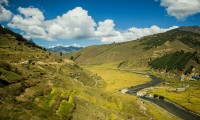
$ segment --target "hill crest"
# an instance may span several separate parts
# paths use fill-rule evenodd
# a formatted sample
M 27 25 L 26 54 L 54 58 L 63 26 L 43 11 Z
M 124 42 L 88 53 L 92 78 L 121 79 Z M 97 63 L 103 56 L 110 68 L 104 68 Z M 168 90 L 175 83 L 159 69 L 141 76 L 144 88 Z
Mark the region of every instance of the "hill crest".
M 97 64 L 116 63 L 116 66 L 123 68 L 135 69 L 136 68 L 145 68 L 143 69 L 149 68 L 149 66 L 148 62 L 155 59 L 167 54 L 173 53 L 177 51 L 193 52 L 195 51 L 199 53 L 200 51 L 200 30 L 198 26 L 193 26 L 191 27 L 182 27 L 169 31 L 166 32 L 144 37 L 140 39 L 132 41 L 120 43 L 116 43 L 104 45 L 91 46 L 87 47 L 75 52 L 68 55 L 67 54 L 67 58 L 70 58 L 72 56 L 77 63 L 82 64 L 88 65 L 89 64 Z

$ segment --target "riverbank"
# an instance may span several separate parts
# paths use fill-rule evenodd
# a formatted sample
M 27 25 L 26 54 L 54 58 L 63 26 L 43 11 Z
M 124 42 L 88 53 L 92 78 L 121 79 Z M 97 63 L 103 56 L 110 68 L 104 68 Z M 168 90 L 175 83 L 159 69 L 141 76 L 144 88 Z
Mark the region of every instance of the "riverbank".
M 163 96 L 165 96 L 166 99 L 171 101 L 177 104 L 178 104 L 184 108 L 194 112 L 198 114 L 200 114 L 200 107 L 199 109 L 200 103 L 200 82 L 198 81 L 192 81 L 188 80 L 182 81 L 178 80 L 178 78 L 169 77 L 165 76 L 160 76 L 161 78 L 165 80 L 165 84 L 159 84 L 157 89 L 152 89 L 147 92 L 150 94 L 155 94 Z M 179 91 L 175 90 L 178 88 L 183 88 L 186 90 L 184 91 Z M 168 87 L 172 88 L 170 89 L 164 89 Z
M 167 111 L 171 113 L 176 116 L 186 120 L 190 119 L 195 120 L 199 120 L 200 118 L 200 116 L 196 114 L 191 112 L 191 111 L 184 109 L 181 107 L 172 102 L 167 101 L 163 100 L 156 99 L 148 97 L 142 96 L 140 96 L 140 98 L 151 102 L 161 107 Z M 152 80 L 148 83 L 147 83 L 140 85 L 129 88 L 127 89 L 130 90 L 125 93 L 129 94 L 134 95 L 134 96 L 138 94 L 136 93 L 143 89 L 151 87 L 163 82 L 164 81 L 160 79 L 153 75 L 148 75 L 150 76 Z

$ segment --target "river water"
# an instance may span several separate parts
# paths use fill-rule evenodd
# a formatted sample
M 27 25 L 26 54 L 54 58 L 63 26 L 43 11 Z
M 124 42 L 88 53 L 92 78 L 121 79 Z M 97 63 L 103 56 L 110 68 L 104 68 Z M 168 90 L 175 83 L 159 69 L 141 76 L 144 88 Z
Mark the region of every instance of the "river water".
M 181 107 L 174 104 L 165 100 L 161 100 L 147 97 L 143 96 L 144 97 L 140 97 L 140 98 L 151 102 L 159 106 L 167 111 L 180 118 L 186 120 L 200 120 L 200 116 L 197 115 L 193 113 L 182 108 Z M 164 81 L 160 79 L 153 75 L 148 75 L 150 76 L 152 80 L 150 82 L 136 86 L 129 88 L 128 89 L 127 94 L 130 94 L 135 96 L 137 92 L 145 88 L 151 87 L 163 82 Z M 142 73 L 136 73 L 139 74 L 143 74 L 147 75 L 148 74 Z

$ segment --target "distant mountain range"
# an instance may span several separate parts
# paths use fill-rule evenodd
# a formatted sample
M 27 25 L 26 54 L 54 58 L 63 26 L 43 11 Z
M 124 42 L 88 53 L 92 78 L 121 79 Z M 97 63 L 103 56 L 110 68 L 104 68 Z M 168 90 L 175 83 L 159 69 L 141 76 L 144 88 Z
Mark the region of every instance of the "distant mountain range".
M 49 48 L 46 50 L 51 51 L 56 53 L 60 53 L 61 52 L 65 54 L 68 53 L 74 52 L 83 48 L 84 47 L 77 47 L 71 46 L 67 47 L 61 46 L 57 46 L 55 47 Z

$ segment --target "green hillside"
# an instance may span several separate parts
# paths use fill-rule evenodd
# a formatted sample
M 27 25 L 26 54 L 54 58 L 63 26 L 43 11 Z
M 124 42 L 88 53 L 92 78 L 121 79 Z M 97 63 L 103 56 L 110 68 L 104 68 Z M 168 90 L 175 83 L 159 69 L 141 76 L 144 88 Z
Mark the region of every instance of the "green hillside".
M 167 41 L 160 45 L 146 49 L 149 45 L 146 45 L 148 39 L 156 37 L 154 36 L 145 37 L 139 40 L 129 42 L 87 47 L 81 50 L 67 56 L 69 59 L 47 51 L 33 42 L 25 39 L 20 35 L 13 32 L 6 28 L 1 27 L 0 38 L 0 110 L 0 119 L 66 119 L 81 120 L 79 119 L 90 120 L 102 120 L 143 119 L 162 119 L 166 117 L 169 119 L 178 119 L 161 109 L 150 103 L 145 102 L 136 97 L 119 93 L 118 91 L 124 88 L 144 83 L 150 80 L 148 77 L 144 75 L 135 74 L 118 70 L 113 68 L 145 68 L 151 67 L 155 69 L 166 69 L 156 64 L 158 60 L 159 62 L 168 60 L 168 62 L 164 62 L 161 64 L 171 65 L 170 61 L 176 57 L 178 64 L 180 59 L 187 58 L 183 63 L 186 67 L 181 69 L 185 72 L 189 71 L 192 65 L 196 68 L 195 65 L 199 63 L 199 52 L 196 46 L 192 48 L 179 40 Z M 77 61 L 79 64 L 92 65 L 84 68 L 76 64 Z M 176 45 L 180 45 L 185 52 L 175 52 L 181 49 Z M 103 63 L 107 64 L 94 66 L 94 65 Z M 112 76 L 116 74 L 119 77 Z M 179 65 L 175 67 L 179 69 Z
M 161 57 L 157 58 L 154 60 L 149 62 L 149 64 L 152 68 L 162 70 L 166 69 L 166 72 L 173 70 L 182 71 L 186 74 L 191 74 L 192 70 L 194 67 L 195 65 L 196 71 L 200 71 L 200 58 L 198 53 L 196 52 L 190 53 L 192 52 L 186 52 L 186 53 L 183 51 L 176 51 L 176 52 L 165 55 Z M 186 65 L 187 67 L 189 63 L 190 67 L 186 69 Z
M 200 52 L 200 31 L 199 27 L 181 27 L 167 32 L 149 36 L 144 37 L 140 39 L 128 42 L 108 44 L 95 46 L 90 46 L 73 53 L 67 55 L 67 58 L 73 58 L 74 61 L 80 64 L 85 65 L 115 63 L 117 67 L 123 68 L 136 69 L 145 69 L 149 68 L 149 61 L 151 61 L 164 55 L 170 54 L 175 52 L 178 51 L 193 52 L 195 51 Z M 186 70 L 188 66 L 183 66 L 181 67 L 186 67 Z M 187 64 L 182 64 L 185 65 Z
M 25 120 L 30 119 L 35 119 L 39 120 L 50 119 L 54 120 L 56 119 L 93 120 L 102 119 L 100 120 L 117 119 L 149 119 L 149 117 L 154 118 L 154 115 L 147 111 L 140 109 L 140 100 L 133 96 L 107 92 L 104 89 L 106 85 L 105 81 L 98 76 L 68 60 L 57 55 L 46 51 L 32 42 L 25 39 L 21 36 L 20 39 L 17 39 L 18 34 L 13 33 L 5 28 L 1 27 L 1 31 L 5 31 L 0 33 L 0 110 L 0 119 L 21 119 Z M 106 47 L 102 49 L 107 49 Z

